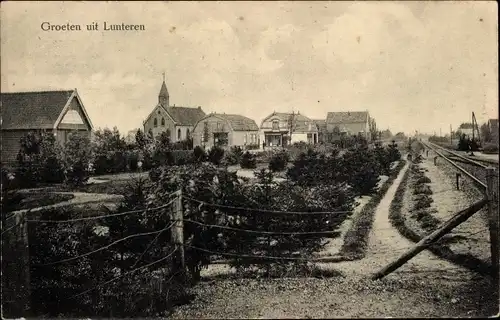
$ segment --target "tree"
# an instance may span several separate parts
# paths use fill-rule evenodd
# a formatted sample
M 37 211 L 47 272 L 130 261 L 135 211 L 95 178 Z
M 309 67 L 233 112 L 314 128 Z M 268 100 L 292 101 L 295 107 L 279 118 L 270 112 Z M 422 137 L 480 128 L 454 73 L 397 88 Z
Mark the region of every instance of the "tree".
M 481 140 L 484 142 L 490 142 L 492 139 L 492 134 L 490 128 L 487 123 L 483 123 L 480 128 L 481 136 Z
M 369 130 L 372 142 L 373 140 L 377 140 L 379 138 L 379 134 L 377 129 L 377 125 L 376 124 L 375 119 L 370 117 L 369 120 Z
M 138 147 L 142 150 L 146 147 L 147 142 L 146 137 L 144 133 L 141 129 L 138 129 L 135 136 L 135 140 Z
M 86 135 L 79 134 L 77 131 L 70 134 L 70 135 L 64 149 L 66 173 L 66 182 L 71 185 L 77 186 L 85 184 L 89 177 L 90 170 L 89 166 L 92 158 L 92 149 L 89 137 Z

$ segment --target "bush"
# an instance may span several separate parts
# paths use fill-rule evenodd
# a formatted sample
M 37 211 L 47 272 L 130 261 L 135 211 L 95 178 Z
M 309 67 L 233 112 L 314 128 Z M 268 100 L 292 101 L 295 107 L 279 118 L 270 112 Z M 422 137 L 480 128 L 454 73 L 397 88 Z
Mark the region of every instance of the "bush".
M 225 162 L 229 165 L 234 165 L 239 164 L 242 158 L 243 154 L 243 150 L 238 146 L 233 146 L 225 156 Z
M 287 152 L 283 150 L 279 152 L 275 154 L 274 154 L 269 162 L 269 169 L 274 172 L 284 171 L 287 166 L 289 160 L 289 156 Z
M 78 186 L 85 184 L 89 177 L 89 166 L 92 156 L 92 152 L 90 142 L 88 136 L 79 134 L 77 132 L 70 134 L 69 139 L 65 146 L 65 159 L 67 171 L 66 174 L 66 182 L 71 185 Z
M 21 187 L 34 187 L 38 182 L 53 183 L 59 183 L 63 182 L 65 178 L 64 173 L 64 164 L 62 160 L 62 151 L 53 134 L 42 132 L 29 132 L 26 136 L 22 137 L 20 142 L 21 146 L 17 156 L 17 164 L 16 177 Z
M 241 168 L 246 169 L 255 169 L 256 167 L 256 161 L 255 156 L 250 153 L 247 150 L 242 156 L 240 162 L 240 164 Z
M 343 156 L 343 162 L 346 168 L 346 171 L 348 175 L 348 182 L 351 186 L 357 195 L 369 195 L 375 193 L 380 178 L 379 177 L 383 170 L 374 152 L 365 148 L 355 148 L 347 151 Z
M 172 154 L 172 164 L 175 165 L 182 165 L 189 164 L 193 163 L 194 159 L 193 152 L 192 150 L 173 150 L 171 156 Z
M 215 146 L 211 148 L 208 154 L 208 160 L 212 163 L 216 165 L 220 165 L 225 153 L 223 148 L 216 146 Z
M 196 146 L 193 151 L 193 158 L 195 163 L 200 163 L 205 161 L 207 157 L 207 155 L 205 151 L 202 147 L 198 146 Z
M 428 185 L 422 184 L 418 185 L 417 184 L 414 190 L 414 194 L 422 194 L 429 195 L 433 194 L 433 193 L 431 189 Z
M 430 207 L 433 201 L 430 197 L 426 196 L 422 198 L 421 198 L 416 201 L 414 205 L 413 210 L 418 210 Z
M 416 184 L 422 184 L 429 183 L 431 182 L 430 178 L 426 177 L 427 176 L 423 176 L 419 178 L 418 178 L 416 182 Z
M 482 152 L 488 154 L 498 154 L 499 150 L 498 144 L 492 143 L 486 143 L 483 147 Z

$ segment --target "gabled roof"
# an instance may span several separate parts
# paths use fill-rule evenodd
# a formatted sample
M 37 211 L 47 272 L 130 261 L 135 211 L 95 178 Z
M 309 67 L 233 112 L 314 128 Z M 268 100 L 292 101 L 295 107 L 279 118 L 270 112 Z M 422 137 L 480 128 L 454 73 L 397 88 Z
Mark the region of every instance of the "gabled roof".
M 328 112 L 326 122 L 330 124 L 351 123 L 364 123 L 368 121 L 369 119 L 369 115 L 367 111 L 354 111 L 352 112 L 349 111 L 345 112 Z
M 233 131 L 258 131 L 259 129 L 255 121 L 247 117 L 241 115 L 233 114 L 224 114 L 212 113 L 207 115 L 207 116 L 200 120 L 201 121 L 212 116 L 214 116 L 227 121 Z
M 54 129 L 61 120 L 63 115 L 74 96 L 79 100 L 82 110 L 90 127 L 93 127 L 75 88 L 74 90 L 47 91 L 35 92 L 23 92 L 1 93 L 1 105 L 2 129 Z
M 317 125 L 318 129 L 318 130 L 322 131 L 320 130 L 326 130 L 327 125 L 326 123 L 326 119 L 319 120 L 317 119 L 313 119 L 313 122 Z
M 289 123 L 293 122 L 293 132 L 317 132 L 318 128 L 315 122 L 309 118 L 299 113 L 286 113 L 274 112 L 262 121 L 261 127 L 263 127 L 264 122 L 271 119 L 277 119 L 281 122 Z
M 177 125 L 188 126 L 193 126 L 201 119 L 205 116 L 205 112 L 199 107 L 191 108 L 187 107 L 170 106 L 172 107 L 163 107 L 172 119 Z

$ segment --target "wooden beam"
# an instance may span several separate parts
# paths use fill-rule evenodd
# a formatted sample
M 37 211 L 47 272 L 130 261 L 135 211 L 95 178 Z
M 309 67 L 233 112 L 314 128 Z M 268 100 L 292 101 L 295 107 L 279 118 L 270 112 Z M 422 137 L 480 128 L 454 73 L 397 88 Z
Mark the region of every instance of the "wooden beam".
M 488 199 L 482 199 L 468 208 L 461 211 L 456 214 L 441 227 L 436 230 L 429 235 L 425 237 L 412 248 L 403 254 L 400 258 L 386 266 L 372 276 L 371 279 L 374 280 L 380 279 L 396 270 L 419 253 L 427 248 L 443 236 L 448 233 L 454 228 L 468 219 L 475 213 L 488 203 Z
M 495 206 L 496 198 L 495 185 L 494 180 L 496 175 L 495 172 L 495 168 L 489 167 L 486 174 L 487 184 L 488 213 L 489 219 L 490 242 L 491 250 L 491 259 L 493 268 L 492 269 L 494 279 L 498 279 L 499 273 L 499 217 L 498 210 Z

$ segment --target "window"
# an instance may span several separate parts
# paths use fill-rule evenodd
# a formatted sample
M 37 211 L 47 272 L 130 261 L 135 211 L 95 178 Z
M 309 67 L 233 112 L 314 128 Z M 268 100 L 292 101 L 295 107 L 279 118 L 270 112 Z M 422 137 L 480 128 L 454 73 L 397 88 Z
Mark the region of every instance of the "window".
M 158 125 L 158 123 L 157 118 L 154 118 L 154 127 L 157 127 Z
M 177 139 L 180 140 L 181 138 L 181 130 L 179 127 L 177 135 Z
M 277 120 L 273 120 L 272 125 L 272 129 L 275 130 L 279 130 L 279 121 Z
M 187 138 L 191 137 L 190 136 L 190 131 L 191 130 L 187 129 L 186 134 Z
M 165 120 L 163 117 L 161 120 L 161 126 L 165 126 Z

